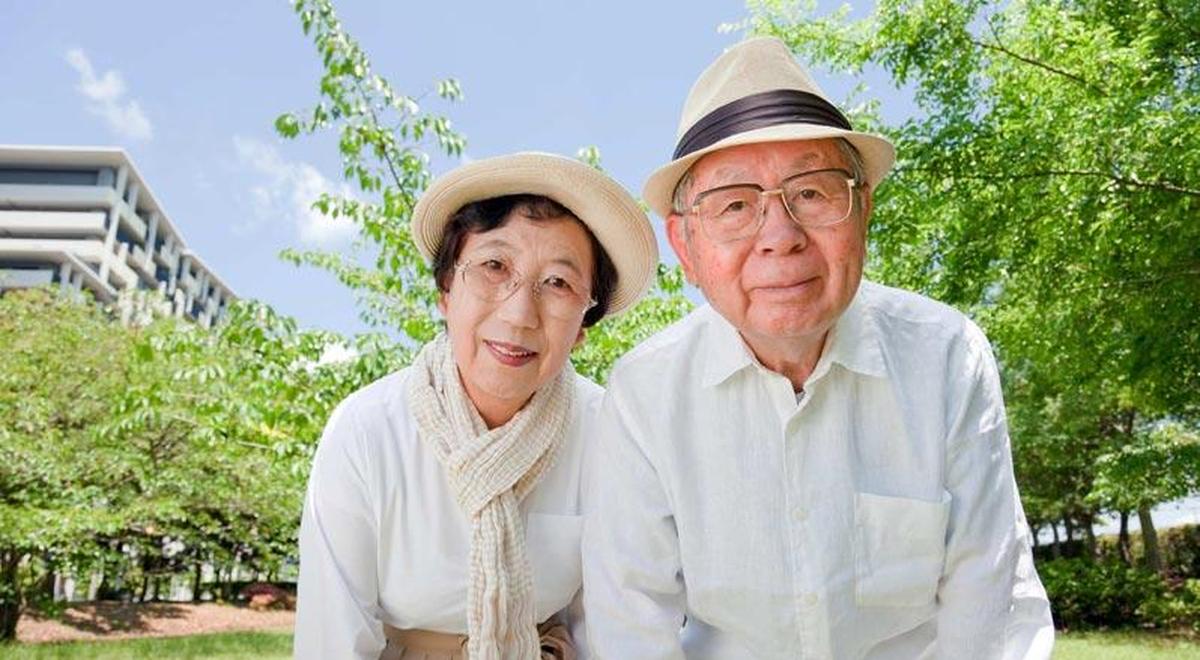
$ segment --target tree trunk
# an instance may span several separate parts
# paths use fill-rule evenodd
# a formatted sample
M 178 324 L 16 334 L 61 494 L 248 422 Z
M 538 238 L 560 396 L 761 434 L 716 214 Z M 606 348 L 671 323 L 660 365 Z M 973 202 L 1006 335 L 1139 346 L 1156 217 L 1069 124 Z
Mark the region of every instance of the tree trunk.
M 1090 512 L 1085 515 L 1082 521 L 1083 526 L 1085 549 L 1086 558 L 1093 559 L 1096 557 L 1096 539 L 1093 527 L 1094 515 Z
M 1119 513 L 1118 551 L 1122 560 L 1127 566 L 1132 566 L 1132 560 L 1131 541 L 1128 528 L 1129 518 L 1129 512 L 1124 510 Z
M 40 590 L 44 597 L 50 602 L 55 602 L 56 571 L 52 567 L 51 559 L 49 554 L 45 554 L 42 559 L 43 565 L 45 571 L 41 581 Z
M 13 548 L 0 550 L 0 643 L 15 642 L 17 625 L 21 612 L 21 604 L 19 574 L 19 567 L 23 553 Z
M 1137 509 L 1142 533 L 1145 567 L 1157 573 L 1162 573 L 1162 565 L 1158 542 L 1157 533 L 1154 527 L 1149 506 L 1144 506 Z
M 1052 555 L 1055 559 L 1062 558 L 1060 540 L 1057 526 L 1057 522 L 1053 522 L 1051 526 L 1053 538 Z
M 149 590 L 150 582 L 150 576 L 144 573 L 138 602 L 146 602 L 147 595 Z
M 1066 516 L 1064 519 L 1064 525 L 1066 537 L 1066 542 L 1070 543 L 1074 541 L 1074 528 L 1072 520 L 1070 516 Z
M 1035 550 L 1040 547 L 1039 538 L 1040 525 L 1037 529 L 1030 525 L 1030 531 L 1033 549 Z
M 198 602 L 201 600 L 202 576 L 202 562 L 197 562 L 194 566 L 194 571 L 192 587 L 192 602 Z

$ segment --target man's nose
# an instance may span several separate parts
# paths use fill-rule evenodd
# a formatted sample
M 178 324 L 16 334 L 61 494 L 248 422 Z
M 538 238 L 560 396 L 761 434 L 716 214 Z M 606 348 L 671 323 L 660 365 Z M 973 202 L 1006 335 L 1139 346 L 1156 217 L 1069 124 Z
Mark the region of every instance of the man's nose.
M 764 216 L 754 245 L 758 251 L 765 254 L 786 254 L 802 249 L 807 245 L 808 239 L 806 232 L 794 219 L 785 206 L 781 191 L 773 191 L 764 195 L 762 212 Z

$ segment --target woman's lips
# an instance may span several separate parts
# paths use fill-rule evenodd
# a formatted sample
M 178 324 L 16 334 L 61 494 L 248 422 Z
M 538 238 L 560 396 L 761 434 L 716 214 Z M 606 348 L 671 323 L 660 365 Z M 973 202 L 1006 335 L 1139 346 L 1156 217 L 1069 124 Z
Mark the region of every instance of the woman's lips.
M 502 364 L 513 367 L 520 367 L 530 362 L 536 358 L 538 354 L 536 351 L 531 351 L 521 346 L 498 341 L 484 340 L 485 345 L 496 359 Z

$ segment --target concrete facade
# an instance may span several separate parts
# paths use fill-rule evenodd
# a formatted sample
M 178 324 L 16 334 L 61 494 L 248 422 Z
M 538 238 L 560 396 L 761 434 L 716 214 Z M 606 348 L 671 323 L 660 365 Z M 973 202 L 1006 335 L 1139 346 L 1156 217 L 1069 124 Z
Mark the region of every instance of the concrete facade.
M 123 149 L 0 145 L 0 289 L 57 284 L 65 289 L 88 290 L 101 302 L 114 302 L 123 290 L 156 290 L 168 300 L 175 316 L 188 316 L 207 328 L 223 316 L 229 302 L 237 298 L 230 288 L 191 251 Z

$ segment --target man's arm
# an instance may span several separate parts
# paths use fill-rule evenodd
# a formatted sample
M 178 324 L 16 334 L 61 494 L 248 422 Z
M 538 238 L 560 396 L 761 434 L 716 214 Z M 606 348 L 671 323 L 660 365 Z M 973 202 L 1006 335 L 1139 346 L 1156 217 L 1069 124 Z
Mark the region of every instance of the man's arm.
M 1049 659 L 1054 635 L 1048 601 L 1033 566 L 1030 537 L 1016 487 L 1001 388 L 995 361 L 983 334 L 972 324 L 968 329 L 966 370 L 971 376 L 967 397 L 951 427 L 947 450 L 946 486 L 952 497 L 944 571 L 937 595 L 939 599 L 937 653 L 940 658 Z
M 677 535 L 672 510 L 659 476 L 639 441 L 637 425 L 622 402 L 624 393 L 615 374 L 603 404 L 598 426 L 600 432 L 592 439 L 593 467 L 585 488 L 586 519 L 583 540 L 584 601 L 587 614 L 587 637 L 594 659 L 683 659 L 679 633 L 683 623 L 686 602 Z

